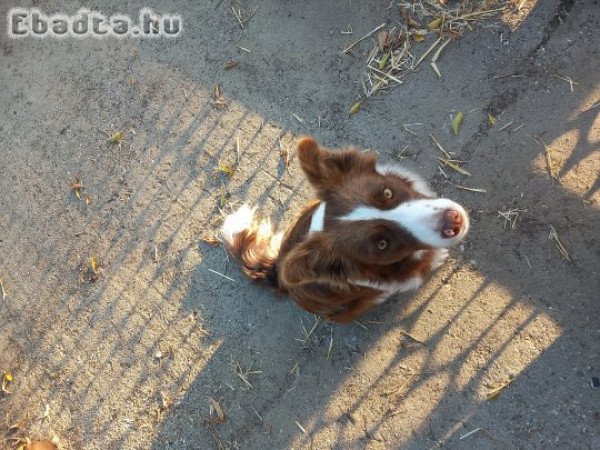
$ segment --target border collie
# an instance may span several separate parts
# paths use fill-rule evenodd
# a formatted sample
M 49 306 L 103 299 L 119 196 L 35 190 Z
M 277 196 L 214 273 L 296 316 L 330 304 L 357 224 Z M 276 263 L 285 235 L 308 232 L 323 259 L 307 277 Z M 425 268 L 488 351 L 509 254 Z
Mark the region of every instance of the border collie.
M 353 320 L 393 294 L 417 289 L 431 272 L 441 266 L 448 257 L 448 248 L 460 242 L 469 230 L 469 218 L 463 207 L 449 199 L 437 198 L 424 180 L 404 168 L 394 165 L 379 165 L 375 153 L 362 153 L 355 149 L 334 152 L 324 149 L 311 137 L 300 139 L 297 150 L 301 167 L 316 193 L 317 199 L 308 204 L 285 232 L 274 233 L 268 220 L 258 223 L 254 220 L 255 208 L 244 205 L 225 219 L 221 233 L 227 249 L 248 277 L 256 281 L 267 281 L 307 311 L 326 316 L 330 321 L 343 323 Z

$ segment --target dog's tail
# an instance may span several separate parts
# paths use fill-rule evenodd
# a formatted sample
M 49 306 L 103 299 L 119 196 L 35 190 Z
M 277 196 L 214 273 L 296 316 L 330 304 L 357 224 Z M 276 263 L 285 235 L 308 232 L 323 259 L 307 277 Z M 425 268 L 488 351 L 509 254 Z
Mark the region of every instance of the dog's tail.
M 255 222 L 254 217 L 255 209 L 243 204 L 236 212 L 227 216 L 221 228 L 221 235 L 227 249 L 232 256 L 241 266 L 245 274 L 251 279 L 257 281 L 266 280 L 275 287 L 278 283 L 276 264 L 282 239 L 282 233 L 274 233 L 270 221 Z

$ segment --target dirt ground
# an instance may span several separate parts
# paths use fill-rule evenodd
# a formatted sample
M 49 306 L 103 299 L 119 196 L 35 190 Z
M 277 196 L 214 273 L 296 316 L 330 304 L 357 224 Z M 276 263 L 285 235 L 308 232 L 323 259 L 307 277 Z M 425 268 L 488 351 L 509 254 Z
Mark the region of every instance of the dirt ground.
M 386 0 L 267 0 L 242 4 L 256 15 L 241 30 L 226 1 L 86 2 L 90 9 L 136 16 L 141 7 L 183 15 L 184 32 L 175 40 L 9 39 L 3 24 L 0 41 L 0 273 L 5 291 L 0 300 L 0 366 L 8 393 L 0 393 L 0 448 L 11 448 L 10 437 L 52 438 L 64 449 L 243 449 L 600 448 L 600 389 L 592 390 L 591 377 L 600 377 L 600 38 L 599 1 L 525 0 L 520 11 L 468 33 L 446 48 L 439 61 L 441 79 L 425 63 L 401 85 L 370 99 L 355 116 L 347 113 L 362 91 L 359 81 L 372 38 L 345 55 L 340 50 L 384 21 L 400 20 L 397 5 Z M 401 296 L 346 327 L 326 323 L 246 280 L 221 248 L 202 240 L 217 233 L 224 212 L 243 202 L 259 203 L 262 213 L 285 223 L 311 194 L 293 155 L 294 141 L 302 134 L 314 135 L 331 149 L 349 145 L 378 151 L 381 159 L 417 168 L 440 194 L 463 203 L 472 215 L 472 231 L 463 246 L 451 252 L 451 260 L 414 296 Z M 448 180 L 441 176 L 431 135 L 465 162 L 470 178 L 447 169 Z M 20 2 L 47 12 L 75 13 L 80 5 L 73 1 L 40 0 Z M 460 110 L 466 117 L 457 137 L 450 130 L 451 115 Z M 569 255 L 568 261 L 549 237 L 552 225 Z M 80 201 L 69 186 L 78 176 L 84 186 Z M 226 107 L 213 103 L 215 84 L 221 87 Z M 498 212 L 519 214 L 513 229 Z M 91 256 L 100 264 L 98 280 L 89 269 Z M 120 146 L 107 141 L 117 130 L 124 136 Z M 219 404 L 225 416 L 220 424 L 210 398 Z M 289 171 L 280 156 L 291 149 Z M 236 69 L 222 69 L 228 60 L 240 61 Z M 486 190 L 482 193 L 458 189 L 454 184 Z M 10 2 L 2 2 L 0 16 L 5 17 Z M 487 397 L 506 384 L 495 401 Z M 233 167 L 231 179 L 218 169 Z M 488 112 L 498 119 L 490 128 Z

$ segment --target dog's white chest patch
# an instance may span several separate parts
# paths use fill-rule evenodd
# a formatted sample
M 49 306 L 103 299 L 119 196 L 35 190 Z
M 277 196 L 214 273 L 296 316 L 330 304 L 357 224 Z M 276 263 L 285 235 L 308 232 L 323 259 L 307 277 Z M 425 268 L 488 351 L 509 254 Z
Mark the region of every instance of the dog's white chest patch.
M 376 289 L 384 292 L 384 294 L 378 299 L 376 303 L 383 303 L 392 295 L 396 293 L 412 291 L 418 289 L 422 284 L 424 280 L 420 277 L 413 277 L 403 281 L 387 283 L 383 282 L 377 282 L 366 280 L 361 280 L 351 281 L 352 284 Z
M 324 224 L 325 214 L 326 202 L 322 201 L 314 212 L 311 219 L 311 224 L 309 230 L 309 235 L 315 232 L 320 232 L 324 230 Z

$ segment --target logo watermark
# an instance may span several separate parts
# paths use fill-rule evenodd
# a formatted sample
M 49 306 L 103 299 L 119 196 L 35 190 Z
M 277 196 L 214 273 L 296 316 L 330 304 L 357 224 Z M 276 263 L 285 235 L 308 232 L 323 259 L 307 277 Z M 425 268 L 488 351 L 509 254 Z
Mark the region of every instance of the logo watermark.
M 35 37 L 41 38 L 88 37 L 103 38 L 107 37 L 126 38 L 163 37 L 171 38 L 176 37 L 183 31 L 183 22 L 180 15 L 166 14 L 158 14 L 148 8 L 141 9 L 139 13 L 138 22 L 134 22 L 129 16 L 118 14 L 108 16 L 96 11 L 82 9 L 72 16 L 60 13 L 48 15 L 37 9 L 11 8 L 7 14 L 8 25 L 7 34 L 12 38 Z

